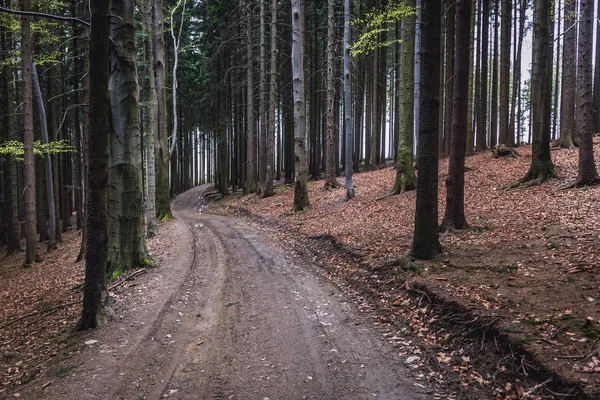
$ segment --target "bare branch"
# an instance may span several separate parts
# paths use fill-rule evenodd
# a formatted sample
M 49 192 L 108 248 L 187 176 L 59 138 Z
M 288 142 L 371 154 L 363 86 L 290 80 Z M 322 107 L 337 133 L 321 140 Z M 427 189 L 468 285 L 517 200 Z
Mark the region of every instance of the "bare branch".
M 50 14 L 35 12 L 30 12 L 10 9 L 5 7 L 0 7 L 0 12 L 16 15 L 26 16 L 30 16 L 38 18 L 43 18 L 61 21 L 75 22 L 86 26 L 90 26 L 90 23 L 81 19 L 73 17 L 61 16 L 54 15 Z

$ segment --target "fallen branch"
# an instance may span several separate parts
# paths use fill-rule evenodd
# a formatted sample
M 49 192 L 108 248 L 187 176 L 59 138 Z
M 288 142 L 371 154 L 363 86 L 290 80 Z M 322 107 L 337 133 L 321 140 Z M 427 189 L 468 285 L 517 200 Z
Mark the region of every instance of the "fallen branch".
M 119 282 L 109 287 L 108 288 L 109 291 L 121 286 L 126 282 L 131 280 L 136 276 L 140 275 L 147 272 L 147 270 L 145 269 L 141 269 L 139 270 L 134 272 Z
M 523 398 L 523 399 L 532 397 L 533 394 L 538 390 L 546 385 L 552 381 L 552 379 L 548 379 L 548 380 L 536 385 L 532 388 L 526 392 L 523 393 L 521 398 Z
M 58 309 L 67 307 L 81 303 L 84 300 L 80 300 L 72 302 L 63 304 L 50 308 L 30 313 L 21 317 L 15 319 L 4 324 L 0 326 L 0 329 L 3 329 L 17 322 L 30 317 L 45 313 L 49 313 L 50 312 Z

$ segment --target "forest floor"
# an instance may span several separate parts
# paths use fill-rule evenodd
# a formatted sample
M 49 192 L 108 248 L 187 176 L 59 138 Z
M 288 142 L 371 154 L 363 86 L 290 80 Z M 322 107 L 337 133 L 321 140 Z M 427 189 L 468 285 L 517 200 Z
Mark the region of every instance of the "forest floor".
M 517 147 L 519 156 L 495 159 L 489 151 L 467 158 L 465 211 L 471 228 L 442 236 L 443 257 L 427 262 L 407 263 L 405 257 L 410 250 L 414 220 L 415 192 L 386 197 L 393 187 L 395 170 L 389 168 L 355 175 L 356 199 L 344 203 L 345 189 L 323 190 L 323 181 L 309 182 L 310 207 L 304 212 L 292 214 L 293 185 L 277 186 L 275 196 L 265 199 L 252 195 L 231 195 L 208 207 L 211 212 L 245 217 L 283 246 L 304 252 L 323 268 L 324 274 L 357 299 L 361 308 L 375 312 L 374 325 L 389 327 L 389 341 L 396 345 L 408 365 L 426 372 L 423 380 L 451 388 L 456 381 L 466 388 L 482 387 L 498 398 L 600 398 L 600 186 L 564 190 L 577 176 L 577 149 L 552 151 L 557 177 L 539 186 L 502 189 L 523 176 L 529 167 L 531 146 Z M 439 194 L 440 222 L 444 212 L 447 160 L 441 160 Z M 394 330 L 397 323 L 401 326 L 407 323 L 419 340 L 407 345 Z M 470 398 L 466 392 L 458 391 L 457 398 Z M 595 153 L 600 155 L 600 145 L 595 137 Z
M 32 268 L 22 268 L 22 253 L 0 260 L 0 398 L 62 399 L 209 398 L 269 398 L 496 399 L 589 399 L 600 397 L 600 288 L 600 187 L 563 190 L 576 176 L 577 150 L 552 151 L 558 177 L 541 186 L 501 190 L 527 172 L 531 147 L 519 147 L 520 157 L 495 159 L 488 152 L 467 158 L 466 212 L 471 228 L 443 236 L 444 255 L 438 260 L 411 263 L 403 259 L 411 247 L 415 193 L 386 197 L 394 183 L 394 170 L 389 168 L 355 175 L 356 199 L 343 203 L 344 189 L 322 190 L 322 180 L 309 183 L 311 207 L 305 212 L 292 214 L 293 186 L 277 186 L 275 196 L 267 199 L 235 194 L 204 207 L 200 187 L 180 196 L 173 204 L 178 220 L 159 225 L 159 236 L 149 241 L 150 251 L 161 267 L 132 272 L 109 284 L 115 320 L 96 332 L 72 333 L 80 308 L 83 263 L 74 263 L 81 239 L 77 232 L 67 233 L 58 251 L 46 254 L 40 243 L 43 260 Z M 440 219 L 444 210 L 446 159 L 440 165 Z

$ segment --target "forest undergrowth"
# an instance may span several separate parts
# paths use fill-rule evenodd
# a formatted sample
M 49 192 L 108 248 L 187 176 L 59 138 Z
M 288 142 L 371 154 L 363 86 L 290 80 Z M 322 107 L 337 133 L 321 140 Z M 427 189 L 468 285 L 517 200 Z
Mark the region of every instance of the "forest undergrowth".
M 443 257 L 425 262 L 405 259 L 412 244 L 415 192 L 386 197 L 393 187 L 395 171 L 391 168 L 354 175 L 356 198 L 344 203 L 344 189 L 323 190 L 323 180 L 309 183 L 310 208 L 302 213 L 292 213 L 293 186 L 277 186 L 275 196 L 263 200 L 253 195 L 231 195 L 209 207 L 209 212 L 244 216 L 269 233 L 275 242 L 309 255 L 323 267 L 324 273 L 355 298 L 362 310 L 375 311 L 373 323 L 381 328 L 425 385 L 455 386 L 458 398 L 478 398 L 477 390 L 484 391 L 498 399 L 527 398 L 600 398 L 600 264 L 600 186 L 564 190 L 577 176 L 577 149 L 552 151 L 557 177 L 542 185 L 503 190 L 512 182 L 520 178 L 530 165 L 531 146 L 517 148 L 519 156 L 495 158 L 488 151 L 466 159 L 465 212 L 471 228 L 442 236 Z M 441 221 L 445 204 L 445 183 L 447 159 L 440 162 L 439 208 Z M 402 332 L 395 332 L 396 322 L 407 321 L 416 340 L 407 343 Z M 600 151 L 600 141 L 595 137 L 595 153 Z

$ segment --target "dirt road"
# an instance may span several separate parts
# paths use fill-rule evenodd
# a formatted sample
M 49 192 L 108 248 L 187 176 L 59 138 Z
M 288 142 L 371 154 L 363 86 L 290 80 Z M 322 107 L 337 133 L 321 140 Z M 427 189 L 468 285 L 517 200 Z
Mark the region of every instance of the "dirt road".
M 96 333 L 97 343 L 88 343 L 78 359 L 64 361 L 70 368 L 62 379 L 57 379 L 43 390 L 44 398 L 77 399 L 259 399 L 423 399 L 427 398 L 410 379 L 406 368 L 394 349 L 385 342 L 369 320 L 357 312 L 356 306 L 346 301 L 344 295 L 301 259 L 286 255 L 273 247 L 254 229 L 238 221 L 201 213 L 205 204 L 202 194 L 206 187 L 199 187 L 178 197 L 173 204 L 177 227 L 171 234 L 177 237 L 168 246 L 170 264 L 151 271 L 134 287 L 141 299 L 118 311 L 118 320 Z

